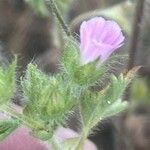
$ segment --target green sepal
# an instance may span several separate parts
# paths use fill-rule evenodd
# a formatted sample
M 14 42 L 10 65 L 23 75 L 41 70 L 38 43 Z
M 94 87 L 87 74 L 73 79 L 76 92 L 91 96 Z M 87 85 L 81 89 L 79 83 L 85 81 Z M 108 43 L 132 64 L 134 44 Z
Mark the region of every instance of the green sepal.
M 73 76 L 75 71 L 78 70 L 78 69 L 80 65 L 79 50 L 79 45 L 76 40 L 75 42 L 74 39 L 71 38 L 70 40 L 67 36 L 65 43 L 66 41 L 64 48 L 63 54 L 62 67 L 63 70 L 62 71 L 67 75 L 71 77 Z

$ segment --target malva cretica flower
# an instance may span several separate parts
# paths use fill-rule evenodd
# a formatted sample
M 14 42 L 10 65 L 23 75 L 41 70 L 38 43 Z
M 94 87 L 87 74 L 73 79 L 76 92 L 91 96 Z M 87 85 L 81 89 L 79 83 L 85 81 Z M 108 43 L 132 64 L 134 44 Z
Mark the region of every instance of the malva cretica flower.
M 100 59 L 100 63 L 103 63 L 115 50 L 123 45 L 124 37 L 120 27 L 119 26 L 115 21 L 105 20 L 104 18 L 100 17 L 95 17 L 91 19 L 82 23 L 80 27 L 80 50 L 81 60 L 81 64 L 86 64 L 97 59 Z

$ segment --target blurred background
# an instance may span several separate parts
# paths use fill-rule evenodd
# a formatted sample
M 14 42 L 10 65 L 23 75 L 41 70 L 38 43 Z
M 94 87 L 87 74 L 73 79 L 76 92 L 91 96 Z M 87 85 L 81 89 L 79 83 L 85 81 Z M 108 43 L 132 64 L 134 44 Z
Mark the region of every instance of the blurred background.
M 124 46 L 119 49 L 117 53 L 129 54 L 129 59 L 120 66 L 116 66 L 115 72 L 120 73 L 121 71 L 125 72 L 136 66 L 141 66 L 137 78 L 130 86 L 124 94 L 124 100 L 129 101 L 130 107 L 124 112 L 116 116 L 103 121 L 97 127 L 93 135 L 88 136 L 97 146 L 99 150 L 150 150 L 150 16 L 150 0 L 57 0 L 56 2 L 64 20 L 71 30 L 72 35 L 79 40 L 79 28 L 82 21 L 87 20 L 95 16 L 101 16 L 107 19 L 115 20 L 122 28 L 123 31 L 126 38 Z M 51 12 L 49 12 L 48 16 L 43 16 L 35 12 L 34 7 L 29 6 L 26 0 L 0 0 L 0 66 L 6 67 L 10 63 L 16 53 L 18 55 L 17 82 L 20 78 L 23 75 L 27 65 L 30 61 L 34 61 L 38 65 L 41 70 L 47 74 L 53 74 L 60 70 L 58 65 L 64 45 L 63 37 L 59 23 L 53 16 Z M 19 89 L 13 101 L 19 105 L 23 105 L 23 101 Z M 73 122 L 70 118 L 70 127 L 75 130 L 79 128 L 75 121 Z M 19 88 L 19 81 L 18 86 Z

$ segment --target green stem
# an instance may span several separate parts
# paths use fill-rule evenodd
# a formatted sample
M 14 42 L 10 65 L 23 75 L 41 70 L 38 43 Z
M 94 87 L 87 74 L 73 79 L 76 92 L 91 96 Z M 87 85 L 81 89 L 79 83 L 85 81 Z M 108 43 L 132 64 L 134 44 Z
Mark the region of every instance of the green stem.
M 54 0 L 45 0 L 45 3 L 48 8 L 51 8 L 52 12 L 54 13 L 62 27 L 65 32 L 67 36 L 71 36 L 71 33 L 69 28 L 64 21 L 62 16 L 61 15 L 60 11 L 59 11 L 57 6 Z
M 77 144 L 73 149 L 74 150 L 82 150 L 84 148 L 82 148 L 84 143 L 84 139 L 85 138 L 81 137 Z
M 83 130 L 79 139 L 76 144 L 72 150 L 81 150 L 84 148 L 82 148 L 87 137 L 89 133 L 89 128 L 85 128 L 85 126 L 82 114 L 81 115 L 82 109 L 81 104 L 80 102 L 79 107 L 80 117 L 83 128 L 82 130 Z
M 87 132 L 85 132 L 83 131 L 78 141 L 77 142 L 77 143 L 72 150 L 82 150 L 86 139 L 88 135 Z M 86 130 L 85 129 L 85 131 L 86 131 Z

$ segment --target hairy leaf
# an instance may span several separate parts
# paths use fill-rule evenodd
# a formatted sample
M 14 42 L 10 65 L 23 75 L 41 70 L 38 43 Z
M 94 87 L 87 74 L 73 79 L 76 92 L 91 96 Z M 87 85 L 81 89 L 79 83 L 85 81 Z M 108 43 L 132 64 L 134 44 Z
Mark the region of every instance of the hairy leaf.
M 16 60 L 10 65 L 9 65 L 7 69 L 0 68 L 0 105 L 1 105 L 8 102 L 13 96 L 13 95 L 15 91 L 15 74 L 16 64 Z
M 3 140 L 4 139 L 10 134 L 18 127 L 19 123 L 17 120 L 3 120 L 5 121 L 0 121 L 0 140 Z
M 90 91 L 83 94 L 81 98 L 81 116 L 83 123 L 84 128 L 88 131 L 86 131 L 86 134 L 89 134 L 90 129 L 91 129 L 98 124 L 97 123 L 101 120 L 104 119 L 113 115 L 115 115 L 126 108 L 127 104 L 126 102 L 122 102 L 121 99 L 122 96 L 124 91 L 128 84 L 125 77 L 124 78 L 122 74 L 118 77 L 112 76 L 112 78 L 111 82 L 107 88 L 100 92 L 92 92 Z
M 28 65 L 28 66 L 26 79 L 23 79 L 22 82 L 23 90 L 26 101 L 26 105 L 24 110 L 23 113 L 26 117 L 25 117 L 27 121 L 33 124 L 33 128 L 37 133 L 37 135 L 41 135 L 41 139 L 43 136 L 43 132 L 45 137 L 45 130 L 49 133 L 56 129 L 56 127 L 64 123 L 66 119 L 72 111 L 72 109 L 74 106 L 76 102 L 72 97 L 70 93 L 70 87 L 66 85 L 67 84 L 63 82 L 62 78 L 58 75 L 50 77 L 47 76 L 40 71 L 39 71 L 35 65 L 31 64 Z

